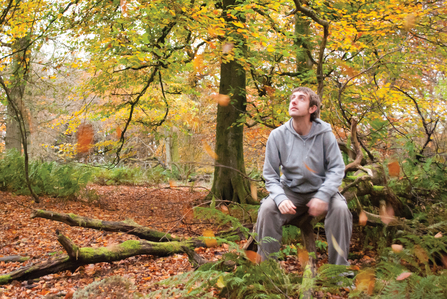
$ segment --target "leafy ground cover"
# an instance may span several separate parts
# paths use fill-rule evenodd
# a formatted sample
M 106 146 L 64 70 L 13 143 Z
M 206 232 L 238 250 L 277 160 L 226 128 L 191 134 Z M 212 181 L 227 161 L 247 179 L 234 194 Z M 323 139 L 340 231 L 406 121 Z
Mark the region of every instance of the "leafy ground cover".
M 95 195 L 86 196 L 84 200 L 73 201 L 44 197 L 38 208 L 59 212 L 72 213 L 98 219 L 118 221 L 130 221 L 178 236 L 201 236 L 205 230 L 217 229 L 215 225 L 207 221 L 195 219 L 188 211 L 206 196 L 206 192 L 171 186 L 158 187 L 132 186 L 108 186 L 90 185 L 88 194 Z M 70 226 L 57 222 L 44 219 L 30 219 L 31 209 L 38 207 L 31 204 L 28 196 L 19 196 L 6 192 L 0 192 L 0 231 L 0 257 L 15 255 L 27 256 L 31 259 L 23 263 L 15 262 L 8 263 L 0 262 L 0 274 L 5 274 L 35 261 L 49 259 L 63 253 L 63 249 L 56 239 L 55 232 L 57 228 L 81 247 L 95 247 L 110 246 L 136 237 L 121 233 L 112 233 Z M 186 254 L 178 254 L 173 256 L 161 258 L 150 256 L 142 256 L 132 257 L 118 262 L 93 264 L 81 267 L 72 274 L 68 271 L 50 275 L 32 281 L 18 282 L 0 286 L 0 298 L 69 298 L 74 291 L 109 277 L 122 276 L 135 285 L 133 293 L 145 295 L 162 287 L 153 283 L 193 270 Z M 379 257 L 375 249 L 374 238 L 366 241 L 360 227 L 357 226 L 352 238 L 350 259 L 353 269 L 373 268 L 379 264 Z M 293 241 L 291 245 L 285 245 L 283 251 L 288 254 L 284 261 L 279 262 L 287 274 L 303 275 L 303 268 L 300 263 L 300 258 Z M 219 260 L 230 249 L 226 244 L 211 248 L 196 248 L 196 252 L 211 261 Z M 339 298 L 348 297 L 351 290 L 342 288 L 335 290 L 318 288 L 314 294 L 318 298 Z M 324 249 L 325 241 L 324 231 L 319 229 L 317 245 L 320 247 L 317 254 L 318 268 L 327 263 L 327 255 Z M 242 247 L 244 241 L 237 242 Z M 437 272 L 434 265 L 433 273 Z

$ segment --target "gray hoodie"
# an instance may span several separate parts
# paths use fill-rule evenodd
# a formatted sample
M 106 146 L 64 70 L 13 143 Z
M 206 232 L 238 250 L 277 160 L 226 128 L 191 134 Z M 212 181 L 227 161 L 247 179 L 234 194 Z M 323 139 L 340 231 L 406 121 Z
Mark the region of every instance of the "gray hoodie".
M 305 136 L 299 135 L 294 129 L 292 123 L 292 118 L 287 123 L 273 130 L 270 135 L 267 142 L 263 174 L 266 182 L 266 188 L 270 195 L 278 206 L 283 201 L 287 199 L 283 189 L 284 185 L 293 191 L 299 193 L 305 193 L 316 192 L 314 197 L 329 203 L 333 195 L 337 192 L 344 176 L 344 170 L 345 166 L 335 137 L 329 124 L 319 119 L 313 121 L 311 131 Z M 280 178 L 280 165 L 282 169 L 282 175 Z

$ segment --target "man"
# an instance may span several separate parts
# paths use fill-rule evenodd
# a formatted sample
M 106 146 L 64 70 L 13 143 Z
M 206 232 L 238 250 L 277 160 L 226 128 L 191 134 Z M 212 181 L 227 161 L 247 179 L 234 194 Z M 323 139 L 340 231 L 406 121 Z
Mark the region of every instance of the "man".
M 304 87 L 298 87 L 292 91 L 289 107 L 289 114 L 291 118 L 288 122 L 271 132 L 267 142 L 263 175 L 266 182 L 266 186 L 269 196 L 262 201 L 258 215 L 257 226 L 258 252 L 262 260 L 268 259 L 269 255 L 280 250 L 282 235 L 282 226 L 288 223 L 293 219 L 307 213 L 315 217 L 327 213 L 325 221 L 325 227 L 329 253 L 329 263 L 340 265 L 349 265 L 347 258 L 352 230 L 352 216 L 347 206 L 346 200 L 338 191 L 344 175 L 344 163 L 337 142 L 330 125 L 318 118 L 321 100 L 311 89 Z M 277 240 L 277 243 L 262 239 L 269 237 Z M 280 178 L 280 166 L 283 174 Z

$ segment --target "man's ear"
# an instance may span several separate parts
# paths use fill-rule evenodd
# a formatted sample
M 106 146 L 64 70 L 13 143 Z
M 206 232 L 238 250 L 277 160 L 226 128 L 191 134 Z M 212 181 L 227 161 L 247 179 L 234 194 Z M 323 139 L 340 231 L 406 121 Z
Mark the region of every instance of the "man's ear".
M 315 105 L 309 108 L 309 112 L 310 114 L 314 113 L 317 109 L 318 108 L 317 105 Z

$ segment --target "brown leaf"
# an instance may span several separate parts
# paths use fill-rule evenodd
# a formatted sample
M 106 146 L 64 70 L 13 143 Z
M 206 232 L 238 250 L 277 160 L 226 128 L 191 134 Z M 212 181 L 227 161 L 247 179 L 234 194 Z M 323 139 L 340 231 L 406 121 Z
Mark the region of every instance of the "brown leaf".
M 74 289 L 70 289 L 66 292 L 68 293 L 65 295 L 64 299 L 70 299 L 72 298 L 74 293 L 75 293 L 75 290 Z
M 405 273 L 401 273 L 396 279 L 398 281 L 404 280 L 405 279 L 409 277 L 412 273 L 410 272 L 403 272 Z
M 364 226 L 367 224 L 367 220 L 368 220 L 366 213 L 362 210 L 360 213 L 359 218 L 359 225 Z
M 387 164 L 388 168 L 389 174 L 391 177 L 399 177 L 400 173 L 400 167 L 398 161 L 394 161 Z

